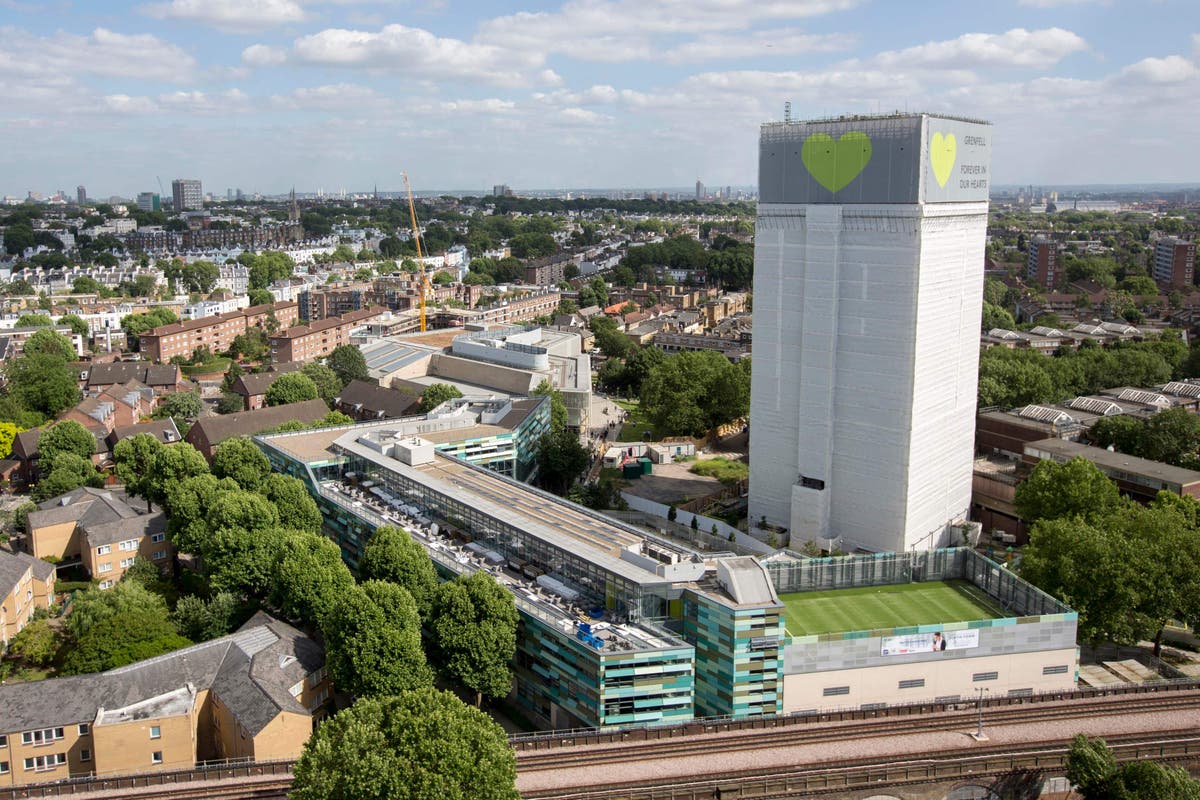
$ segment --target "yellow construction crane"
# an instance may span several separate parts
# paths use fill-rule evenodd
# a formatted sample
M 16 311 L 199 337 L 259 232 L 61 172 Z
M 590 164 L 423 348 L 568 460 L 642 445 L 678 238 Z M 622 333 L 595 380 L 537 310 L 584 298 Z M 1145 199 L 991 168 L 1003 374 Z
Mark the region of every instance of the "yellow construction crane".
M 415 212 L 415 207 L 408 177 L 406 172 L 402 173 L 406 189 L 413 237 L 417 253 L 417 260 L 419 268 L 419 330 L 424 333 L 427 329 L 426 314 L 426 293 L 431 291 L 422 255 L 420 239 L 420 233 Z

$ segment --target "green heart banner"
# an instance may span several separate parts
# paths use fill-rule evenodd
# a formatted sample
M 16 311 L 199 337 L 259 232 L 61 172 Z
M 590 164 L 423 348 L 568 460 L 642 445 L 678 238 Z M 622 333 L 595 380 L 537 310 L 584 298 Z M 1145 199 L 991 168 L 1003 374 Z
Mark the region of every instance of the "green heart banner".
M 806 168 L 816 181 L 831 192 L 837 192 L 854 180 L 865 168 L 871 159 L 872 147 L 870 137 L 862 131 L 850 131 L 835 139 L 828 134 L 818 133 L 809 136 L 803 143 L 801 157 Z

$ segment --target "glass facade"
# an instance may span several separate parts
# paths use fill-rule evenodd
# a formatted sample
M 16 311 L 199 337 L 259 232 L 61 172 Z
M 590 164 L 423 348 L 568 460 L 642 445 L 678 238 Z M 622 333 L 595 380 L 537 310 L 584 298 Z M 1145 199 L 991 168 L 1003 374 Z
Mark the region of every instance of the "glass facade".
M 783 708 L 783 652 L 785 633 L 780 608 L 733 608 L 708 595 L 689 590 L 684 593 L 684 637 L 696 647 L 696 716 L 759 716 L 781 713 Z

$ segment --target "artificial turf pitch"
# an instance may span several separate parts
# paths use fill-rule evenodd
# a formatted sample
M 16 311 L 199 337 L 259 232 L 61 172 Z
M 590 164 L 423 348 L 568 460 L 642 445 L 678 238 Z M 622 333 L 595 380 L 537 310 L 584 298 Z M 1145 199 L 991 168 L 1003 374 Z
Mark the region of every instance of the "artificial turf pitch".
M 787 630 L 792 636 L 895 628 L 918 625 L 997 618 L 1005 615 L 987 596 L 965 581 L 947 581 L 859 587 L 825 591 L 783 594 L 779 597 L 784 604 Z

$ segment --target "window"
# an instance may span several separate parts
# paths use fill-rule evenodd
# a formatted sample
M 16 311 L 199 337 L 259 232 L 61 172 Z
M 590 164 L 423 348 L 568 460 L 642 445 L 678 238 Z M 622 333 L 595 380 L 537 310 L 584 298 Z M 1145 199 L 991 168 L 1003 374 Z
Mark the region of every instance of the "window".
M 53 742 L 64 738 L 64 729 L 60 727 L 29 731 L 22 732 L 22 743 L 26 745 L 32 745 L 36 746 Z
M 150 726 L 150 739 L 157 739 L 161 738 L 161 730 L 160 726 Z
M 925 679 L 921 678 L 922 679 L 912 679 L 899 681 L 899 689 L 921 688 L 925 686 Z
M 163 761 L 162 751 L 154 751 L 152 754 L 152 764 L 161 764 Z
M 976 682 L 993 681 L 998 679 L 998 672 L 993 671 L 991 672 L 987 672 L 975 673 L 973 676 L 973 681 Z
M 165 540 L 165 533 L 155 533 L 151 535 L 151 541 L 155 543 L 159 543 Z
M 111 562 L 106 562 L 99 565 L 98 570 L 99 573 L 105 573 L 109 572 L 113 569 Z
M 42 771 L 52 770 L 61 765 L 66 763 L 66 757 L 65 753 L 58 753 L 26 758 L 24 760 L 24 766 L 25 770 Z
M 6 748 L 8 744 L 7 741 L 7 735 L 0 735 L 0 748 Z
M 111 553 L 111 545 L 104 545 L 96 548 L 97 555 L 105 555 Z
M 82 736 L 89 735 L 90 733 L 90 725 L 86 723 L 78 724 L 78 734 Z
M 167 551 L 162 550 L 152 552 L 152 560 L 164 560 L 167 556 Z
M 105 580 L 107 581 L 102 581 L 99 585 L 99 589 L 104 590 L 111 588 L 114 584 L 114 581 L 110 580 Z
M 91 761 L 91 754 L 90 749 L 85 748 L 80 750 L 79 758 L 81 762 L 87 762 Z
M 1043 668 L 1043 675 L 1047 675 L 1066 674 L 1068 671 L 1068 665 L 1056 665 L 1054 666 L 1047 666 Z
M 132 539 L 130 540 L 126 540 L 119 543 L 119 549 L 122 551 L 136 551 L 138 548 L 138 539 Z
M 10 771 L 9 762 L 5 761 L 0 761 L 0 775 L 6 774 Z
M 848 695 L 851 687 L 845 686 L 841 686 L 839 687 L 828 687 L 823 690 L 823 696 L 830 696 Z
M 136 557 L 129 558 L 121 559 L 120 564 L 121 568 L 128 568 L 132 566 L 136 561 Z

